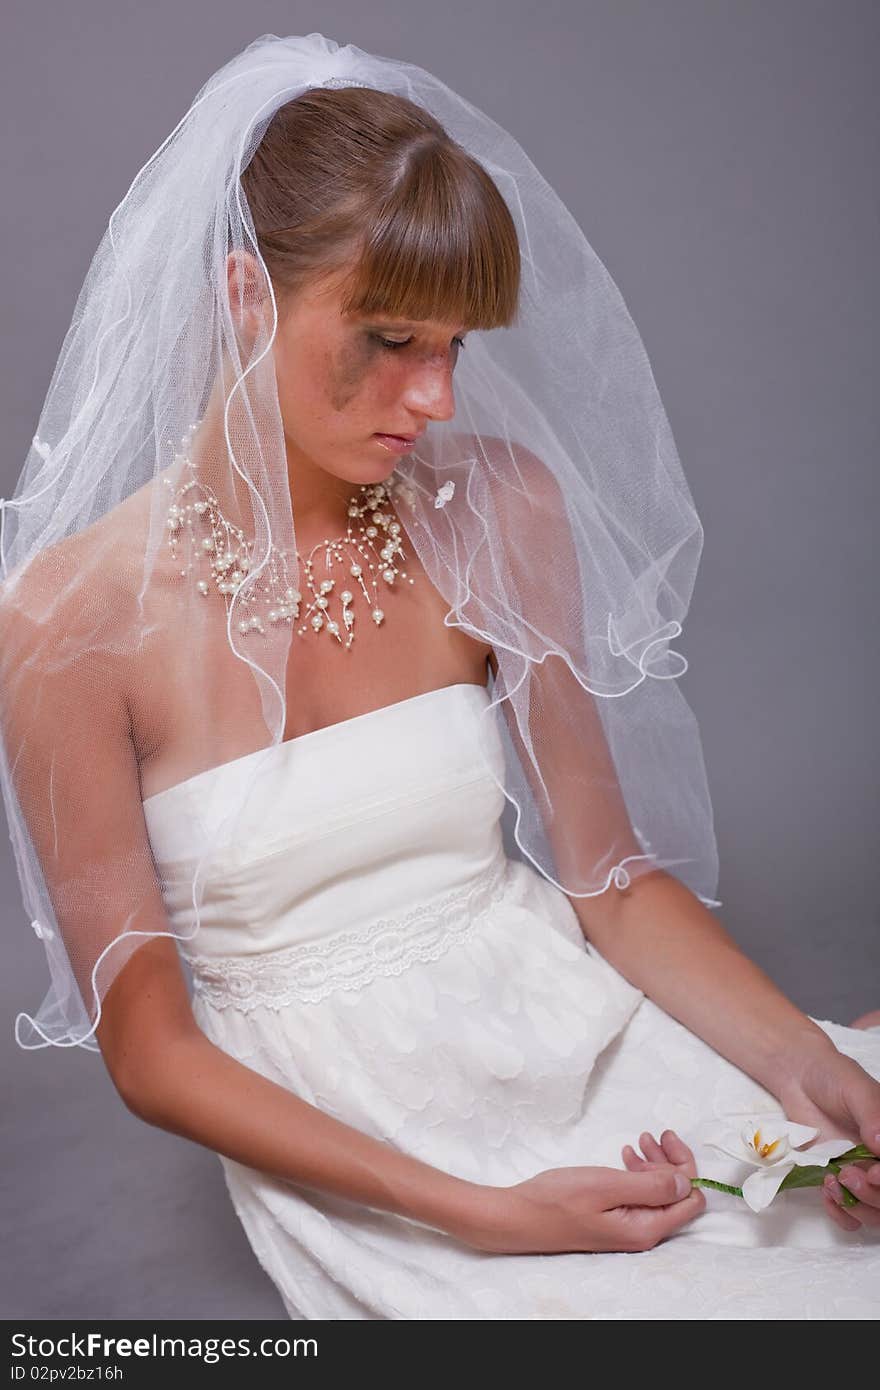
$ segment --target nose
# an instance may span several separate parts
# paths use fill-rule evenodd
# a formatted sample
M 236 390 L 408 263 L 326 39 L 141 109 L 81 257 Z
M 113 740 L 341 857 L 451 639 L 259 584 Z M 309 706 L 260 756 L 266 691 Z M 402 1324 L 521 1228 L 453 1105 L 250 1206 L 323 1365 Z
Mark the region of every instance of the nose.
M 422 364 L 412 372 L 408 379 L 404 394 L 405 405 L 415 415 L 420 415 L 433 420 L 448 420 L 454 417 L 456 408 L 453 384 L 454 362 L 448 361 L 438 364 L 434 361 Z

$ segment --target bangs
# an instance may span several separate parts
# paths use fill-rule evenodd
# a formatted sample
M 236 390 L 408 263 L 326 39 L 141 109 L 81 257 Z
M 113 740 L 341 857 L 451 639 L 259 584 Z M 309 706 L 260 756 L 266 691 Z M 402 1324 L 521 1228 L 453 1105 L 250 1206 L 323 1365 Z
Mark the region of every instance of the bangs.
M 511 326 L 517 316 L 521 269 L 518 239 L 512 217 L 494 182 L 463 151 L 445 150 L 433 143 L 420 160 L 418 151 L 380 212 L 373 219 L 371 233 L 362 240 L 343 306 L 343 313 L 383 314 L 393 318 L 460 323 L 470 330 Z

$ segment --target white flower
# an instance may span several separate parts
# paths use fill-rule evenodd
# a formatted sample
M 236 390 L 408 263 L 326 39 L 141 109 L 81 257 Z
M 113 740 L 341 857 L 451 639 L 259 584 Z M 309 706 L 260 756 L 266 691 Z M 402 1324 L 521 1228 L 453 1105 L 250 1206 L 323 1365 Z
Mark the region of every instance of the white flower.
M 434 505 L 438 508 L 445 506 L 445 503 L 452 498 L 454 492 L 455 484 L 453 481 L 446 481 L 436 494 Z
M 797 1166 L 825 1166 L 829 1161 L 852 1147 L 852 1140 L 847 1138 L 830 1139 L 802 1152 L 798 1150 L 818 1134 L 818 1129 L 789 1121 L 782 1111 L 752 1116 L 740 1130 L 723 1127 L 716 1140 L 706 1139 L 708 1145 L 732 1157 L 753 1165 L 757 1169 L 742 1184 L 743 1198 L 753 1211 L 759 1212 L 770 1204 L 788 1173 Z
M 40 439 L 36 434 L 32 439 L 32 443 L 35 450 L 44 460 L 48 459 L 52 452 L 51 446 L 46 442 Z

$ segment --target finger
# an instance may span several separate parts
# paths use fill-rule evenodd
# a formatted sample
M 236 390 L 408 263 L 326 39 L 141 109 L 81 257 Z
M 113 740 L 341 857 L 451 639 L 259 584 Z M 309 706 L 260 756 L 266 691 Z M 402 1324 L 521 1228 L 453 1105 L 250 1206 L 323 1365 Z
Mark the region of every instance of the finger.
M 830 1184 L 824 1183 L 822 1190 L 823 1203 L 827 1213 L 836 1224 L 846 1231 L 851 1231 L 859 1228 L 859 1222 L 854 1219 L 839 1206 L 831 1194 Z
M 880 1212 L 880 1186 L 868 1182 L 866 1173 L 862 1168 L 853 1164 L 847 1164 L 842 1167 L 838 1177 L 840 1183 L 856 1196 L 863 1205 Z
M 875 1230 L 880 1230 L 880 1211 L 860 1203 L 857 1207 L 851 1209 L 847 1209 L 847 1214 L 852 1214 L 857 1221 L 865 1228 Z
M 636 1154 L 631 1145 L 625 1145 L 621 1151 L 622 1156 L 625 1166 L 631 1171 L 640 1171 L 646 1166 L 646 1162 L 640 1155 Z
M 829 1191 L 836 1205 L 855 1221 L 858 1225 L 875 1228 L 880 1227 L 880 1211 L 861 1202 L 855 1207 L 843 1206 L 844 1191 L 837 1177 L 831 1176 L 823 1185 L 825 1189 Z M 845 1182 L 845 1188 L 850 1191 L 850 1182 Z
M 826 1213 L 837 1226 L 846 1231 L 851 1231 L 858 1228 L 858 1223 L 841 1208 L 832 1196 L 829 1190 L 823 1187 L 822 1192 L 822 1200 Z
M 673 1164 L 686 1165 L 692 1168 L 691 1176 L 696 1176 L 695 1158 L 692 1151 L 674 1131 L 666 1130 L 661 1136 L 661 1143 L 668 1158 Z
M 670 1129 L 665 1129 L 660 1136 L 660 1143 L 667 1155 L 672 1157 L 673 1161 L 683 1161 L 691 1152 L 687 1146 L 676 1132 Z
M 862 1227 L 876 1229 L 880 1229 L 880 1209 L 872 1207 L 861 1201 L 860 1195 L 852 1189 L 846 1183 L 846 1190 L 853 1190 L 853 1194 L 857 1196 L 857 1204 L 853 1206 L 843 1204 L 843 1191 L 838 1184 L 837 1193 L 831 1193 L 844 1212 L 858 1222 Z
M 866 1170 L 866 1174 L 868 1182 L 880 1188 L 880 1163 L 875 1163 Z
M 692 1189 L 691 1194 L 683 1200 L 666 1206 L 655 1208 L 644 1208 L 631 1212 L 637 1228 L 654 1243 L 658 1243 L 704 1212 L 707 1205 L 704 1193 L 699 1189 Z
M 665 1163 L 663 1167 L 651 1168 L 633 1172 L 629 1171 L 609 1170 L 604 1199 L 603 1209 L 608 1210 L 621 1206 L 641 1206 L 656 1207 L 679 1203 L 689 1199 L 689 1195 L 694 1191 L 687 1176 Z
M 662 1148 L 648 1131 L 641 1133 L 639 1140 L 640 1146 L 646 1158 L 651 1161 L 664 1163 L 668 1161 Z

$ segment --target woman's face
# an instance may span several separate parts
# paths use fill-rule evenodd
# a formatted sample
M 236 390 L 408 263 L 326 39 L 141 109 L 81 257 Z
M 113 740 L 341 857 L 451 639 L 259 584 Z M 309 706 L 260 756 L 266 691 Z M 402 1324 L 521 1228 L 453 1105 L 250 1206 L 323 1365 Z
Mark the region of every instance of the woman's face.
M 343 316 L 341 274 L 337 275 L 278 303 L 278 326 L 273 352 L 292 488 L 299 481 L 307 490 L 316 470 L 353 484 L 379 481 L 390 475 L 405 450 L 381 443 L 377 435 L 420 436 L 432 421 L 452 419 L 455 412 L 453 377 L 463 325 L 428 321 L 406 323 L 378 315 Z

